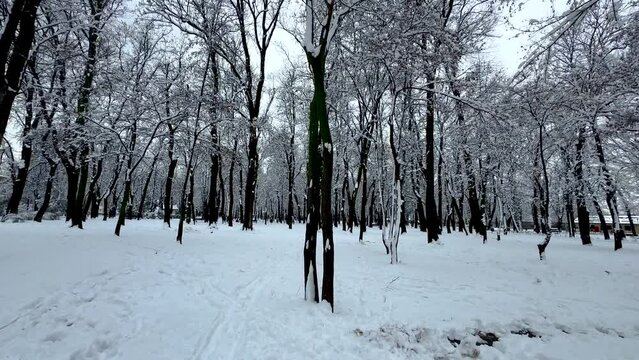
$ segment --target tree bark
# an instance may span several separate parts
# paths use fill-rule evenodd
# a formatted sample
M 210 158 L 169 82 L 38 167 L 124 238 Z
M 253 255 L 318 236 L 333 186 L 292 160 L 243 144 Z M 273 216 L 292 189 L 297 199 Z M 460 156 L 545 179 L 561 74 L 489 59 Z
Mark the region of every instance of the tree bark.
M 163 222 L 167 224 L 168 227 L 170 227 L 170 222 L 172 211 L 172 188 L 174 175 L 175 171 L 178 161 L 174 156 L 175 136 L 176 128 L 169 124 L 168 123 L 169 134 L 168 155 L 169 165 L 166 179 L 165 183 L 164 200 L 164 213 Z M 167 115 L 169 115 L 169 110 L 167 104 Z
M 253 230 L 253 221 L 257 179 L 258 161 L 259 161 L 257 149 L 258 142 L 257 131 L 257 110 L 251 114 L 251 122 L 249 126 L 248 157 L 248 165 L 244 198 L 243 230 Z
M 154 174 L 155 166 L 158 158 L 158 154 L 155 154 L 151 165 L 150 170 L 145 181 L 141 195 L 138 211 L 137 219 L 139 220 L 144 217 L 145 203 L 149 185 L 153 174 Z
M 7 206 L 7 213 L 17 214 L 27 180 L 32 156 L 32 136 L 31 132 L 37 129 L 39 121 L 39 116 L 38 114 L 34 120 L 33 112 L 34 86 L 29 86 L 26 92 L 26 114 L 24 119 L 24 123 L 22 135 L 22 141 L 21 160 L 18 167 L 18 171 L 16 177 L 13 182 L 12 191 Z
M 585 130 L 582 125 L 578 131 L 578 140 L 576 146 L 576 155 L 574 167 L 574 172 L 575 178 L 578 184 L 576 197 L 577 207 L 577 213 L 580 236 L 583 245 L 591 245 L 590 232 L 589 213 L 587 209 L 586 200 L 586 185 L 583 172 L 583 148 L 585 144 L 585 136 L 584 134 Z
M 43 202 L 35 216 L 33 220 L 40 223 L 49 206 L 53 187 L 53 184 L 58 165 L 58 163 L 53 161 L 49 161 L 49 172 L 47 180 Z
M 25 66 L 28 60 L 35 34 L 35 23 L 37 10 L 40 4 L 40 0 L 15 0 L 11 6 L 11 10 L 3 25 L 3 31 L 0 37 L 0 143 L 4 138 L 5 132 L 11 112 L 12 106 L 19 89 L 22 76 Z

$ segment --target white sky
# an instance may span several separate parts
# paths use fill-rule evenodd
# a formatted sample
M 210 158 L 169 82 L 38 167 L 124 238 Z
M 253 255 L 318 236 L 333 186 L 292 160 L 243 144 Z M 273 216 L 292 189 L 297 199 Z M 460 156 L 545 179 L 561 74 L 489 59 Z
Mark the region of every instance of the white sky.
M 568 8 L 567 4 L 563 1 L 559 2 L 551 0 L 526 0 L 518 11 L 509 16 L 507 10 L 504 11 L 501 22 L 495 30 L 496 37 L 489 42 L 486 51 L 487 56 L 493 59 L 501 65 L 505 69 L 508 74 L 514 74 L 526 53 L 527 48 L 531 45 L 528 34 L 519 34 L 518 30 L 513 29 L 513 26 L 519 29 L 525 28 L 533 18 L 539 20 L 553 15 L 553 6 L 557 14 L 560 14 Z M 507 24 L 504 18 L 505 16 L 510 24 Z

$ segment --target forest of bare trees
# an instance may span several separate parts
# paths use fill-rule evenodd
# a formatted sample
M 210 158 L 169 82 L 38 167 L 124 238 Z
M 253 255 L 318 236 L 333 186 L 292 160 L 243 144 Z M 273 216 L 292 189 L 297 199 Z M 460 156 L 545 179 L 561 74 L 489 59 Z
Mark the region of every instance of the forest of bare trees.
M 141 0 L 1 0 L 0 7 L 1 36 L 0 41 L 0 202 L 7 219 L 66 219 L 73 228 L 91 226 L 86 220 L 116 218 L 114 231 L 117 236 L 141 218 L 162 218 L 167 226 L 178 227 L 177 241 L 187 243 L 184 223 L 204 221 L 217 226 L 239 226 L 250 232 L 258 222 L 304 226 L 304 281 L 307 299 L 333 303 L 334 254 L 333 231 L 359 232 L 359 242 L 380 240 L 394 265 L 401 257 L 401 236 L 411 226 L 424 232 L 424 242 L 434 242 L 451 231 L 478 235 L 484 242 L 502 238 L 507 232 L 529 230 L 546 235 L 537 248 L 542 259 L 555 231 L 563 230 L 586 246 L 591 243 L 591 221 L 596 218 L 614 250 L 622 249 L 624 236 L 636 236 L 633 215 L 639 211 L 639 8 L 634 2 L 617 0 L 570 1 L 566 9 L 516 30 L 530 36 L 527 53 L 516 73 L 508 73 L 486 53 L 488 45 L 505 13 L 517 13 L 517 2 L 487 0 L 325 0 Z M 318 234 L 322 236 L 323 276 L 319 282 L 316 257 Z M 367 228 L 382 228 L 382 239 L 367 239 Z

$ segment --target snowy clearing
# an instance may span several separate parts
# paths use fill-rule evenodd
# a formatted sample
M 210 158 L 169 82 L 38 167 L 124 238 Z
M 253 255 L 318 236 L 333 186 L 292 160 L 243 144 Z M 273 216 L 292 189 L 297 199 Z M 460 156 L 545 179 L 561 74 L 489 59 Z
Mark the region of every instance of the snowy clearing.
M 498 243 L 492 233 L 484 246 L 478 236 L 444 235 L 440 245 L 425 245 L 425 235 L 412 229 L 399 239 L 399 265 L 390 265 L 377 230 L 369 230 L 364 246 L 358 243 L 356 235 L 335 231 L 335 314 L 327 304 L 318 305 L 304 301 L 302 253 L 304 226 L 297 224 L 292 231 L 281 225 L 258 225 L 252 233 L 222 226 L 212 231 L 202 223 L 187 226 L 183 246 L 174 243 L 175 230 L 163 228 L 161 220 L 129 221 L 120 239 L 111 234 L 114 222 L 88 221 L 85 230 L 70 228 L 63 222 L 0 224 L 0 359 L 452 359 L 475 356 L 484 359 L 636 359 L 639 355 L 639 243 L 628 238 L 621 252 L 613 253 L 612 243 L 595 237 L 594 246 L 581 246 L 578 239 L 554 235 L 545 261 L 539 261 L 536 245 L 542 237 L 530 234 L 508 234 Z M 499 339 L 491 345 L 477 345 L 488 332 Z

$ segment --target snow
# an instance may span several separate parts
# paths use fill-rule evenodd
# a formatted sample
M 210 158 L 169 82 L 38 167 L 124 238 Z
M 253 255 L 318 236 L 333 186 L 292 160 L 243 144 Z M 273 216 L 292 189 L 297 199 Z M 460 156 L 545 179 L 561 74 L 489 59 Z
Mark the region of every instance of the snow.
M 634 359 L 639 348 L 639 285 L 637 281 L 639 244 L 630 238 L 616 254 L 612 242 L 593 237 L 594 246 L 581 246 L 578 238 L 554 235 L 545 261 L 539 261 L 537 249 L 538 235 L 508 233 L 497 243 L 493 232 L 484 246 L 480 237 L 442 234 L 440 246 L 427 246 L 424 234 L 412 229 L 399 240 L 400 264 L 390 265 L 377 229 L 368 229 L 363 247 L 355 235 L 335 230 L 335 309 L 304 301 L 302 252 L 305 226 L 301 223 L 289 231 L 285 225 L 256 225 L 253 233 L 223 226 L 212 231 L 204 224 L 186 225 L 184 246 L 175 243 L 175 229 L 164 228 L 161 220 L 129 221 L 119 239 L 112 234 L 115 222 L 87 221 L 84 231 L 69 227 L 61 221 L 0 223 L 0 359 L 455 359 L 476 355 L 481 359 Z M 477 344 L 479 331 L 500 337 L 492 346 Z M 511 334 L 529 329 L 539 337 Z M 321 279 L 322 256 L 318 256 L 318 271 Z

